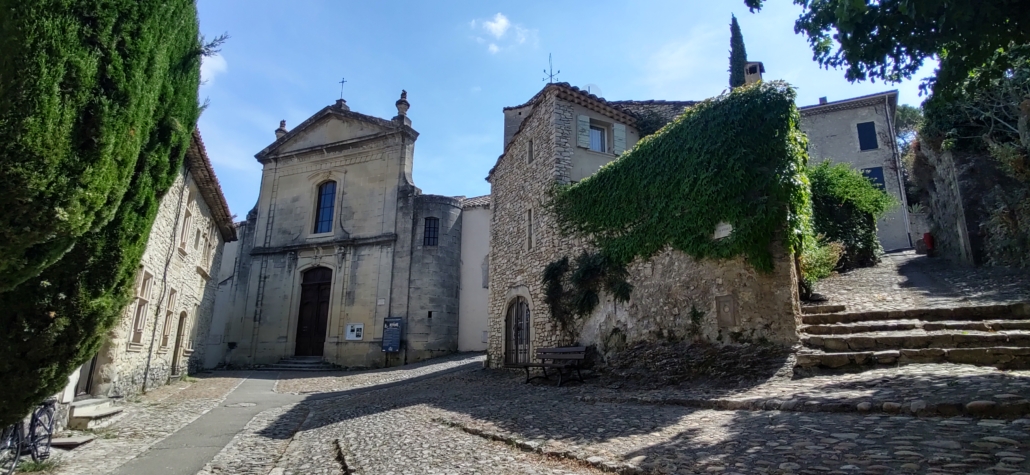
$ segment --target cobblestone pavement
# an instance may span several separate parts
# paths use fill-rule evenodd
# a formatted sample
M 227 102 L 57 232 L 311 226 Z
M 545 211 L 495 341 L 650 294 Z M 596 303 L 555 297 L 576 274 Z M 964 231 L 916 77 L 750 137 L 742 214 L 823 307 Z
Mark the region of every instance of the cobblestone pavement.
M 675 404 L 625 402 L 647 394 L 599 388 L 591 382 L 558 388 L 547 384 L 522 384 L 521 375 L 496 371 L 468 371 L 350 396 L 309 402 L 291 409 L 292 413 L 307 405 L 306 420 L 276 465 L 274 474 L 573 473 L 601 470 L 622 473 L 1030 473 L 1026 458 L 1030 445 L 1030 418 L 999 420 L 962 417 L 915 417 L 905 414 L 900 403 L 916 397 L 929 402 L 968 395 L 995 402 L 1027 397 L 1030 374 L 952 365 L 913 365 L 854 374 L 781 381 L 749 389 L 729 390 L 719 396 L 741 399 L 760 393 L 785 398 L 867 401 L 878 394 L 900 402 L 897 413 L 796 412 L 817 410 L 804 403 L 796 411 L 699 409 Z M 606 395 L 623 398 L 613 403 L 596 400 Z
M 886 254 L 877 266 L 858 269 L 824 279 L 816 284 L 815 290 L 829 298 L 828 304 L 842 304 L 847 306 L 847 311 L 886 310 L 996 304 L 1030 300 L 1030 273 L 1016 269 L 996 268 L 973 268 L 959 266 L 941 258 L 929 258 L 908 251 L 899 253 Z
M 125 415 L 108 427 L 91 431 L 98 437 L 93 441 L 70 451 L 55 450 L 55 457 L 59 457 L 59 464 L 55 474 L 79 475 L 108 473 L 144 451 L 151 446 L 195 420 L 218 405 L 234 388 L 240 384 L 245 373 L 233 372 L 223 372 L 212 375 L 203 375 L 194 383 L 176 383 L 155 389 L 135 402 L 129 402 L 123 406 Z
M 481 353 L 458 353 L 414 364 L 392 368 L 362 371 L 313 372 L 280 372 L 275 392 L 298 394 L 335 392 L 392 383 L 453 369 L 467 365 L 482 365 L 485 358 Z

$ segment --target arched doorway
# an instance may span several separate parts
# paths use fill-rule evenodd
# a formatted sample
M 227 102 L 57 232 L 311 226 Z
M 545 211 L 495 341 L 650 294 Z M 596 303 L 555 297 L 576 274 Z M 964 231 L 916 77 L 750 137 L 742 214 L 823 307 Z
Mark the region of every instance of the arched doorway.
M 171 374 L 174 376 L 180 375 L 182 371 L 183 342 L 187 328 L 188 315 L 184 310 L 179 317 L 175 342 L 173 349 L 172 360 L 172 367 Z
M 505 322 L 505 365 L 511 365 L 523 363 L 530 363 L 530 312 L 528 301 L 522 297 L 517 297 L 508 305 Z
M 302 288 L 298 321 L 295 356 L 322 356 L 326 334 L 330 301 L 330 295 L 332 272 L 329 268 L 317 267 L 304 271 L 302 279 Z

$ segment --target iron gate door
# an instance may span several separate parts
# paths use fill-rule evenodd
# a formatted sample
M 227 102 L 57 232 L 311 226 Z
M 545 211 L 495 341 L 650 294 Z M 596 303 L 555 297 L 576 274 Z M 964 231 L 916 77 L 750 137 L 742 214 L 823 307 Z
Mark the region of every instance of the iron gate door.
M 522 297 L 517 297 L 509 306 L 507 310 L 505 329 L 505 365 L 514 365 L 530 362 L 530 312 L 527 301 Z

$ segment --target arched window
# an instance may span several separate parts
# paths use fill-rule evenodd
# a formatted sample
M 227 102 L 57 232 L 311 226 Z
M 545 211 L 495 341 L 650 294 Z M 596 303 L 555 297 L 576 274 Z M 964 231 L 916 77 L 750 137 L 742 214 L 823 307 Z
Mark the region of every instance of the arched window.
M 336 182 L 332 181 L 328 181 L 318 186 L 318 195 L 314 233 L 327 233 L 332 231 L 332 225 L 335 197 Z

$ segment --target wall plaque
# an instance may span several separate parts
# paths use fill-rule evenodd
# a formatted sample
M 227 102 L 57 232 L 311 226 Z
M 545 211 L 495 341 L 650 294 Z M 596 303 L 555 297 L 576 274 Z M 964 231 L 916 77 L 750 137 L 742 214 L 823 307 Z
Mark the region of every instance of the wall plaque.
M 401 341 L 402 318 L 398 317 L 384 318 L 384 327 L 382 343 L 382 352 L 399 352 Z

